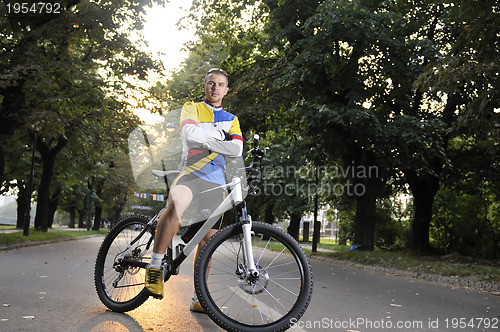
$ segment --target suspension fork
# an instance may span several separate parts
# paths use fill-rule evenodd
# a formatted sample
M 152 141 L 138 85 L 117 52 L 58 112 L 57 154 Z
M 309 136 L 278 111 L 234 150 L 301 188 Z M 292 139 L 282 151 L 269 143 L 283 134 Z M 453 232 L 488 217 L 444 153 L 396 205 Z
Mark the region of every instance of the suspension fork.
M 246 201 L 242 202 L 240 221 L 241 220 L 243 235 L 243 253 L 246 264 L 247 271 L 246 272 L 248 278 L 256 278 L 260 275 L 255 265 L 253 253 L 252 242 L 252 221 L 250 215 L 248 215 L 246 205 Z

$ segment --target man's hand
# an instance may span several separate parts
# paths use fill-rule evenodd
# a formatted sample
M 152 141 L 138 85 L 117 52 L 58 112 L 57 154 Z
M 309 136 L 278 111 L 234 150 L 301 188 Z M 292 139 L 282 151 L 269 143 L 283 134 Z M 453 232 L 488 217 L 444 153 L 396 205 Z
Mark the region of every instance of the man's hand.
M 222 134 L 224 135 L 224 141 L 231 141 L 232 139 L 232 138 L 229 134 L 229 133 L 224 130 L 222 130 Z

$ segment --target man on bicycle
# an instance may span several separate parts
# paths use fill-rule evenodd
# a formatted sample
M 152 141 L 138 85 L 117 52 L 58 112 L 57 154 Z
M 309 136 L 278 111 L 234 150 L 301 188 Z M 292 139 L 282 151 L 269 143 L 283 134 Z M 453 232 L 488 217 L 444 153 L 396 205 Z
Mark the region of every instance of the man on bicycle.
M 238 118 L 234 115 L 224 111 L 222 107 L 222 101 L 228 90 L 228 74 L 220 68 L 212 68 L 206 74 L 202 85 L 205 96 L 204 101 L 196 103 L 188 102 L 183 106 L 180 120 L 183 149 L 181 168 L 181 172 L 174 181 L 169 195 L 167 208 L 159 218 L 157 228 L 151 260 L 146 270 L 145 286 L 154 297 L 161 299 L 163 295 L 163 283 L 161 263 L 165 252 L 173 237 L 177 232 L 181 217 L 198 193 L 225 184 L 225 177 L 226 157 L 240 157 L 243 149 L 243 140 Z M 195 256 L 195 260 L 206 241 L 217 232 L 221 225 L 221 219 L 199 244 Z M 222 193 L 210 195 L 209 202 L 204 203 L 215 208 L 223 201 Z M 203 311 L 195 295 L 191 305 L 191 311 Z

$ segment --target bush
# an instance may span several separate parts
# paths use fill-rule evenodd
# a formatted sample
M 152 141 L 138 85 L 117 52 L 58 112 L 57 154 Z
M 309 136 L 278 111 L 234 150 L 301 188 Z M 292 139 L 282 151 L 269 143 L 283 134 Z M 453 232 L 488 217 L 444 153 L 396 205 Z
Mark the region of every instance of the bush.
M 431 243 L 436 246 L 444 250 L 446 253 L 457 252 L 462 255 L 489 258 L 495 258 L 498 254 L 498 250 L 500 227 L 499 213 L 498 212 L 499 204 L 481 195 L 473 195 L 461 192 L 456 189 L 443 187 L 438 193 L 434 206 L 434 217 L 432 221 L 430 231 Z
M 375 245 L 380 248 L 385 249 L 398 249 L 405 248 L 408 242 L 409 226 L 408 208 L 404 209 L 399 201 L 386 199 L 379 202 L 376 212 L 375 237 Z

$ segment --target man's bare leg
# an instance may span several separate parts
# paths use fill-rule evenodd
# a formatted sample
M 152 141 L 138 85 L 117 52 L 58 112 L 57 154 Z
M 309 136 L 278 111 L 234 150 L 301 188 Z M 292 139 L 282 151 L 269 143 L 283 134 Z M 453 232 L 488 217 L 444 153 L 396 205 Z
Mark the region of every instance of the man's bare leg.
M 155 238 L 153 249 L 153 252 L 160 254 L 164 254 L 174 236 L 177 232 L 181 217 L 191 202 L 193 197 L 191 190 L 187 186 L 179 185 L 173 188 L 169 196 L 169 202 L 165 211 L 160 216 L 158 222 Z
M 153 249 L 150 262 L 146 269 L 145 282 L 146 289 L 155 297 L 160 299 L 163 298 L 163 274 L 161 266 L 161 262 L 164 254 L 177 230 L 182 215 L 192 201 L 192 191 L 186 186 L 180 185 L 172 188 L 169 197 L 169 201 L 166 209 L 160 216 L 158 222 Z
M 193 263 L 193 272 L 194 270 L 197 258 L 206 242 L 219 230 L 213 229 L 211 229 L 207 234 L 200 242 L 197 247 L 194 258 Z M 204 311 L 198 300 L 196 292 L 194 292 L 194 293 L 190 309 L 191 311 L 200 312 L 204 312 Z M 209 273 L 210 267 L 210 262 L 209 261 L 209 265 L 207 270 L 207 274 Z

